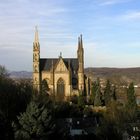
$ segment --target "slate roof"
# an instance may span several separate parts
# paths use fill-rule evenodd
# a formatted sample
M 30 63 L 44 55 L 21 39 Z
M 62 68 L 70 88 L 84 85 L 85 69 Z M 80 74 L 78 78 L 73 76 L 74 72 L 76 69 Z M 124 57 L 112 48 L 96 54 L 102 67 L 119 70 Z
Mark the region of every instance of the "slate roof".
M 41 58 L 40 61 L 40 71 L 44 71 L 42 70 L 46 71 L 50 71 L 52 67 L 52 63 L 55 68 L 56 64 L 59 60 L 59 58 Z M 69 62 L 70 64 L 71 70 L 77 72 L 78 70 L 79 65 L 78 64 L 78 59 L 76 58 L 62 58 L 67 68 L 68 68 Z

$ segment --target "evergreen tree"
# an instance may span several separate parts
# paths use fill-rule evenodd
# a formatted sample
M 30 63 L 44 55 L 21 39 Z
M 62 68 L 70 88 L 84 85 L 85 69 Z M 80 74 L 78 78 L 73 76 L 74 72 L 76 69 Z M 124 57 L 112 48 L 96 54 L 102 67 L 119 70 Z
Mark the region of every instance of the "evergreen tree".
M 93 82 L 92 85 L 90 98 L 90 103 L 93 104 L 94 104 L 95 97 L 97 88 L 97 86 L 96 82 Z
M 34 101 L 31 101 L 31 102 L 28 106 L 25 113 L 21 114 L 18 118 L 19 125 L 15 124 L 13 125 L 15 130 L 15 139 L 22 139 L 26 140 L 35 139 L 33 140 L 42 139 L 48 139 L 51 134 L 53 133 L 55 126 L 53 122 L 52 116 L 50 111 L 46 106 L 45 104 L 41 104 Z
M 90 103 L 95 105 L 95 104 L 100 104 L 99 102 L 101 102 L 101 86 L 100 86 L 100 79 L 99 78 L 97 78 L 97 81 L 93 82 L 93 84 L 92 84 L 92 91 L 90 96 Z M 95 102 L 96 102 L 96 103 Z M 98 103 L 97 103 L 98 102 Z M 98 105 L 97 105 L 98 106 Z
M 102 105 L 101 98 L 101 94 L 100 90 L 97 90 L 94 102 L 94 106 L 101 106 Z
M 135 108 L 137 106 L 136 101 L 135 94 L 134 85 L 135 84 L 131 83 L 130 84 L 127 91 L 127 107 L 131 109 L 131 108 Z
M 5 67 L 0 65 L 0 78 L 5 78 L 9 77 L 8 71 Z
M 95 96 L 94 103 L 95 106 L 101 106 L 102 105 L 101 98 L 101 94 L 100 81 L 101 80 L 97 79 L 96 86 Z
M 82 92 L 83 91 L 80 91 L 78 99 L 78 105 L 79 107 L 84 108 L 85 106 L 85 97 Z
M 106 86 L 104 92 L 104 97 L 105 105 L 108 105 L 111 100 L 111 93 L 112 95 L 111 85 L 109 80 L 107 80 Z
M 112 96 L 112 98 L 115 102 L 117 100 L 116 93 L 116 85 L 115 87 L 114 85 L 113 89 L 112 93 L 113 91 Z

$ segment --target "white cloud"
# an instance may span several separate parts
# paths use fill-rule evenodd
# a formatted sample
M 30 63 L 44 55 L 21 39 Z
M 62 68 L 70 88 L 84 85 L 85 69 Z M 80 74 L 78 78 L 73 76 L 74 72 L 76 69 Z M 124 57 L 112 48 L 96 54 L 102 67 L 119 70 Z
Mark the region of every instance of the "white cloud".
M 61 51 L 64 57 L 76 57 L 77 45 L 77 39 L 79 32 L 83 32 L 83 39 L 85 54 L 85 66 L 108 66 L 114 64 L 115 61 L 118 61 L 118 66 L 120 61 L 116 53 L 112 51 L 112 55 L 116 54 L 115 58 L 109 55 L 108 50 L 114 47 L 123 46 L 122 48 L 127 47 L 119 43 L 119 37 L 122 38 L 122 36 L 117 36 L 116 27 L 118 31 L 122 26 L 122 22 L 128 32 L 130 28 L 126 28 L 126 24 L 130 26 L 128 20 L 140 19 L 140 12 L 136 11 L 130 11 L 123 14 L 117 11 L 116 14 L 121 14 L 117 16 L 113 14 L 106 15 L 106 10 L 104 14 L 103 13 L 106 7 L 100 7 L 102 6 L 106 6 L 124 3 L 133 0 L 96 0 L 92 3 L 91 0 L 85 0 L 85 3 L 81 2 L 77 6 L 77 2 L 73 0 L 67 0 L 69 1 L 62 0 L 58 1 L 58 0 L 18 0 L 1 0 L 0 5 L 0 32 L 1 30 L 0 39 L 0 63 L 5 63 L 8 67 L 8 69 L 25 69 L 23 65 L 28 63 L 28 68 L 32 68 L 32 43 L 34 39 L 34 26 L 38 24 L 39 32 L 39 37 L 41 49 L 41 57 L 58 57 Z M 125 38 L 129 35 L 130 36 L 135 36 L 135 39 L 126 41 L 129 46 L 134 46 L 139 48 L 139 41 L 137 41 L 136 36 L 130 32 Z M 125 29 L 122 29 L 120 33 L 124 33 Z M 136 39 L 137 44 L 133 45 Z M 15 67 L 11 66 L 14 62 Z M 134 28 L 130 29 L 134 31 Z M 18 62 L 22 60 L 22 63 Z M 116 33 L 115 35 L 112 33 Z M 129 43 L 132 42 L 132 44 Z
M 140 20 L 140 11 L 132 11 L 130 12 L 126 12 L 123 16 L 122 14 L 119 18 L 123 20 Z
M 103 6 L 109 5 L 113 5 L 121 3 L 125 3 L 130 1 L 132 0 L 101 0 L 101 1 L 100 5 Z

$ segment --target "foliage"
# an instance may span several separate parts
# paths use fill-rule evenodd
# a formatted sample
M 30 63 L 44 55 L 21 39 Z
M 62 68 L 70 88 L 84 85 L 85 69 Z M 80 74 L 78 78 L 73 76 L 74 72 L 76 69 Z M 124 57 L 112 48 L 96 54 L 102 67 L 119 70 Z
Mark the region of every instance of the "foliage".
M 113 87 L 112 96 L 112 98 L 115 102 L 117 100 L 116 93 L 116 86 Z
M 110 81 L 108 79 L 106 85 L 104 92 L 104 97 L 105 105 L 107 106 L 111 100 L 111 94 L 112 94 Z
M 45 95 L 45 94 L 34 94 L 33 97 L 34 98 L 30 101 L 36 101 L 34 102 L 38 103 L 42 105 L 44 104 L 48 107 L 46 108 L 49 108 L 50 110 L 53 109 L 53 104 L 56 102 L 52 102 L 54 101 L 50 98 L 48 98 L 50 97 Z
M 112 137 L 115 140 L 123 139 L 122 138 L 122 134 L 126 128 L 127 119 L 128 119 L 126 115 L 126 113 L 124 107 L 119 104 L 119 103 L 115 101 L 111 101 L 108 105 L 107 111 L 103 114 L 103 117 L 102 117 L 100 126 L 97 128 L 96 133 L 101 140 L 104 139 L 112 140 Z
M 48 85 L 47 80 L 43 80 L 42 82 L 41 91 L 42 94 L 46 94 L 47 95 L 49 90 L 50 90 Z
M 100 84 L 100 80 L 98 79 L 96 83 L 96 87 L 95 96 L 94 105 L 97 106 L 101 106 L 102 105 L 101 98 L 102 94 L 101 96 L 101 91 L 100 87 L 101 89 Z
M 47 107 L 45 104 L 40 104 L 40 103 L 35 101 L 31 101 L 31 102 L 28 106 L 25 113 L 21 114 L 18 118 L 19 124 L 17 125 L 14 124 L 15 134 L 15 138 L 18 139 L 23 139 L 27 140 L 32 139 L 46 139 L 53 133 L 55 126 L 53 121 L 51 112 Z
M 78 98 L 77 95 L 74 95 L 70 97 L 70 102 L 74 103 L 75 104 L 79 103 L 78 102 Z
M 55 118 L 69 118 L 70 113 L 71 109 L 71 107 L 69 103 L 67 102 L 61 102 L 63 101 L 55 103 L 55 111 L 54 109 L 55 114 Z
M 0 78 L 5 78 L 9 76 L 7 69 L 3 66 L 0 65 Z
M 38 139 L 36 140 L 41 139 L 41 140 L 52 139 L 57 138 L 64 139 L 68 136 L 69 132 L 68 126 L 67 126 L 64 118 L 66 118 L 70 116 L 70 113 L 71 107 L 68 102 L 55 102 L 50 99 L 49 96 L 48 96 L 41 94 L 40 95 L 36 95 L 28 106 L 25 112 L 18 117 L 18 122 L 13 124 L 14 129 L 15 133 L 15 138 L 18 139 Z
M 0 139 L 3 140 L 14 140 L 14 137 L 11 125 L 9 121 L 9 120 L 6 119 L 2 112 L 0 112 Z
M 94 113 L 91 107 L 85 107 L 83 111 L 83 115 L 86 117 L 93 117 Z
M 96 106 L 101 106 L 102 104 L 102 96 L 100 83 L 100 79 L 98 78 L 97 77 L 97 81 L 93 82 L 92 85 L 92 90 L 89 101 L 90 102 L 88 103 L 93 105 L 94 104 Z
M 0 81 L 0 109 L 8 120 L 10 121 L 15 120 L 17 115 L 21 112 L 25 111 L 27 105 L 30 101 L 32 97 L 32 88 L 30 84 L 29 86 L 29 83 L 25 81 L 18 81 L 18 83 L 9 78 L 2 78 Z
M 94 104 L 94 106 L 101 106 L 102 105 L 101 98 L 101 94 L 99 90 L 99 88 L 96 93 Z
M 4 129 L 5 131 L 6 132 L 2 134 L 4 135 L 5 134 L 5 139 L 9 139 L 7 140 L 13 139 L 13 130 L 11 125 L 12 121 L 16 121 L 17 119 L 17 115 L 21 114 L 20 113 L 25 111 L 26 109 L 27 104 L 29 103 L 32 97 L 32 86 L 30 83 L 30 81 L 21 80 L 17 81 L 13 80 L 10 78 L 9 79 L 9 75 L 6 69 L 2 66 L 0 66 L 0 113 L 0 120 L 1 124 L 5 124 L 3 129 L 3 125 L 0 126 L 1 130 L 2 133 Z
M 69 117 L 76 118 L 84 116 L 83 115 L 83 111 L 82 113 L 83 109 L 84 108 L 80 108 L 82 107 L 77 105 L 77 104 L 72 104 L 71 107 L 69 114 Z
M 97 89 L 97 85 L 95 81 L 94 83 L 93 81 L 92 86 L 90 98 L 90 102 L 89 100 L 90 104 L 94 104 L 95 97 Z
M 133 82 L 132 84 L 131 82 L 127 91 L 127 106 L 129 109 L 134 108 L 136 108 L 137 104 L 136 103 L 135 93 L 134 86 Z
M 85 106 L 86 98 L 85 100 L 86 96 L 84 96 L 84 95 L 80 93 L 78 97 L 78 104 L 77 104 L 80 108 L 84 108 Z
M 107 81 L 105 90 L 104 91 L 104 99 L 107 106 L 107 111 L 99 115 L 99 113 L 95 114 L 91 106 L 86 106 L 86 98 L 81 91 L 78 97 L 74 95 L 71 99 L 71 105 L 67 102 L 59 102 L 54 98 L 50 99 L 45 88 L 41 94 L 32 94 L 36 92 L 32 88 L 31 82 L 27 80 L 23 80 L 15 81 L 8 77 L 8 73 L 5 67 L 0 66 L 0 139 L 6 139 L 8 140 L 13 139 L 13 129 L 14 127 L 15 137 L 16 139 L 20 139 L 27 140 L 31 139 L 35 140 L 42 139 L 42 140 L 51 139 L 55 135 L 59 136 L 60 139 L 66 139 L 69 133 L 69 130 L 66 121 L 65 123 L 66 118 L 73 118 L 78 117 L 82 118 L 83 116 L 90 117 L 96 117 L 96 121 L 98 122 L 99 126 L 97 127 L 95 132 L 99 139 L 121 139 L 122 134 L 125 129 L 132 134 L 132 127 L 129 122 L 136 123 L 137 118 L 139 115 L 138 109 L 136 104 L 134 87 L 133 83 L 130 84 L 127 93 L 127 98 L 128 100 L 126 106 L 121 106 L 116 100 L 116 87 L 111 87 L 110 81 Z M 99 78 L 97 81 L 93 83 L 92 88 L 92 93 L 90 99 L 93 105 L 100 106 L 102 103 L 102 97 Z M 13 127 L 12 129 L 11 124 L 14 120 Z

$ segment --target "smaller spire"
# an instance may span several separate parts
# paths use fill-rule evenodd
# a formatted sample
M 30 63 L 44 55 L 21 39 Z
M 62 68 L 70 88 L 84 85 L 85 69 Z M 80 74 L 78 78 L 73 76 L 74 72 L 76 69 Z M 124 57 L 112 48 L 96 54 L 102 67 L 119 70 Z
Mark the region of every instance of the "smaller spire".
M 82 34 L 80 34 L 81 40 L 82 38 Z
M 78 37 L 78 50 L 79 50 L 81 45 L 80 44 L 80 37 Z
M 80 42 L 81 48 L 83 48 L 83 44 L 82 37 L 82 33 L 80 36 Z
M 35 26 L 35 38 L 34 42 L 37 43 L 39 42 L 38 31 L 37 26 Z

